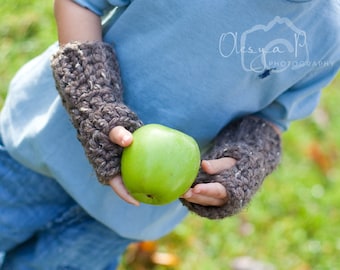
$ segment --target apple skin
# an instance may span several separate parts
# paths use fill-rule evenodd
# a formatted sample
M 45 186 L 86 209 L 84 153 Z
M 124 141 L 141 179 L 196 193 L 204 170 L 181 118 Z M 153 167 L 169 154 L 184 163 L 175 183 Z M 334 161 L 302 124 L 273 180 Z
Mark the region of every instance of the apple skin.
M 163 205 L 176 200 L 189 189 L 197 176 L 200 165 L 200 151 L 196 142 L 192 137 L 177 130 L 158 124 L 147 124 L 136 130 L 133 134 L 133 143 L 129 146 L 124 148 L 121 161 L 121 173 L 124 184 L 130 195 L 140 202 L 148 204 L 159 205 Z

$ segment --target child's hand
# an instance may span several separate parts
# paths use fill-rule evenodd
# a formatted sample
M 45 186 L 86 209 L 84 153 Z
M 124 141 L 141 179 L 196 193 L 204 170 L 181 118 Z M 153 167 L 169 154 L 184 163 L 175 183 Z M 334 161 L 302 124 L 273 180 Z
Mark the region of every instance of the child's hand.
M 226 203 L 228 199 L 227 197 L 227 193 L 225 188 L 222 184 L 218 183 L 207 183 L 205 184 L 198 184 L 193 187 L 186 192 L 182 197 L 184 199 L 192 203 L 199 204 L 205 206 L 220 206 Z M 203 160 L 201 165 L 203 170 L 204 171 L 209 174 L 217 174 L 224 170 L 231 168 L 236 163 L 236 159 L 226 157 L 226 158 L 217 159 L 213 160 Z
M 196 213 L 201 216 L 211 219 L 220 219 L 237 214 L 246 206 L 248 205 L 252 198 L 261 186 L 266 176 L 268 175 L 276 168 L 280 161 L 281 151 L 281 139 L 276 127 L 274 129 L 272 124 L 263 119 L 249 115 L 231 122 L 224 128 L 220 132 L 212 142 L 212 147 L 203 155 L 202 170 L 199 172 L 192 189 L 181 198 L 182 203 L 191 211 Z M 226 189 L 222 192 L 221 185 Z M 226 160 L 224 157 L 230 157 Z
M 116 144 L 120 145 L 121 147 L 125 147 L 129 146 L 132 142 L 133 141 L 133 137 L 131 133 L 123 127 L 121 126 L 117 126 L 110 131 L 109 136 L 111 141 Z M 126 189 L 124 185 L 122 180 L 121 175 L 117 175 L 117 176 L 110 180 L 109 183 L 112 188 L 120 198 L 121 198 L 127 202 L 136 206 L 139 206 L 140 203 L 132 197 Z

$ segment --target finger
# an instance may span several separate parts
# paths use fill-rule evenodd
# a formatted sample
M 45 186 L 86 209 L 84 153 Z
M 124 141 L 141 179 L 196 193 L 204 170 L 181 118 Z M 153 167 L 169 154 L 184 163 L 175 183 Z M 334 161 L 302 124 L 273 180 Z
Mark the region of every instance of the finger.
M 182 197 L 183 198 L 190 202 L 198 204 L 205 206 L 220 206 L 226 203 L 227 201 L 227 194 L 225 189 L 221 184 L 217 183 L 210 183 L 208 184 L 199 184 L 187 191 Z
M 188 199 L 186 198 L 191 198 L 192 196 L 192 188 L 190 188 L 187 192 L 182 195 L 181 198 Z
M 203 195 L 204 194 L 198 194 L 192 193 L 191 197 L 183 196 L 183 198 L 192 203 L 198 204 L 204 206 L 220 206 L 224 204 L 225 204 L 225 200 L 215 198 Z
M 133 139 L 133 137 L 131 133 L 122 126 L 117 126 L 110 130 L 109 137 L 112 142 L 119 145 L 123 147 L 125 147 L 131 144 Z
M 126 189 L 122 181 L 121 176 L 117 176 L 113 178 L 109 183 L 112 188 L 119 197 L 128 203 L 133 204 L 131 205 L 139 206 L 140 204 L 137 200 L 132 197 Z
M 209 174 L 216 174 L 220 173 L 224 170 L 228 169 L 235 165 L 236 161 L 235 159 L 229 157 L 225 157 L 223 158 L 212 160 L 204 160 L 202 161 L 201 166 L 203 170 L 204 171 Z
M 207 197 L 211 197 L 219 199 L 224 199 L 227 197 L 227 193 L 225 188 L 222 184 L 218 183 L 210 183 L 206 184 L 198 184 L 192 188 L 192 193 L 194 194 L 198 194 L 203 195 Z
M 208 197 L 214 197 L 220 199 L 224 199 L 227 195 L 225 188 L 219 183 L 208 183 L 206 184 L 198 184 L 191 188 L 184 194 L 183 193 L 182 198 L 191 198 L 192 196 L 200 194 L 200 195 Z

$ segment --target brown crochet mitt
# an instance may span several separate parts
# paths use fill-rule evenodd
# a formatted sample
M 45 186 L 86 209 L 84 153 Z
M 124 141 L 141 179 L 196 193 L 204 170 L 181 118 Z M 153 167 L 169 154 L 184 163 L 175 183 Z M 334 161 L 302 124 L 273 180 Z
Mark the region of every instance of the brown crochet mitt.
M 186 201 L 185 199 L 181 199 L 182 203 L 190 210 L 197 213 L 198 215 L 212 219 L 218 219 L 233 215 L 242 210 L 250 201 L 253 196 L 260 187 L 265 177 L 273 171 L 279 163 L 281 152 L 281 139 L 272 126 L 262 119 L 248 116 L 231 123 L 222 130 L 214 141 L 213 146 L 202 158 L 206 160 L 217 159 L 225 157 L 231 157 L 236 159 L 236 163 L 233 167 L 218 174 L 212 175 L 207 174 L 201 170 L 193 185 L 201 183 L 209 183 L 216 182 L 220 183 L 226 188 L 228 199 L 227 203 L 221 207 L 209 206 L 204 206 Z
M 98 41 L 81 43 L 77 42 L 67 44 L 61 47 L 53 57 L 51 63 L 56 84 L 57 89 L 62 99 L 63 104 L 69 114 L 73 124 L 78 132 L 78 138 L 85 150 L 86 155 L 96 172 L 99 181 L 105 184 L 116 175 L 120 173 L 120 161 L 122 148 L 109 140 L 109 131 L 116 126 L 123 126 L 131 132 L 132 132 L 142 125 L 136 114 L 127 107 L 123 102 L 123 91 L 118 63 L 112 47 L 108 44 Z

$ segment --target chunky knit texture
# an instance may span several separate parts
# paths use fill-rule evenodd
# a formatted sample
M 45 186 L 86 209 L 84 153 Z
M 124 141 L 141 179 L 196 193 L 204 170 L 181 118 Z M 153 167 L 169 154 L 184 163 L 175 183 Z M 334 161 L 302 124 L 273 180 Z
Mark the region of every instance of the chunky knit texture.
M 236 164 L 231 168 L 215 175 L 208 175 L 201 170 L 193 185 L 201 183 L 207 183 L 216 182 L 220 183 L 226 188 L 228 199 L 227 203 L 220 207 L 208 206 L 204 206 L 189 202 L 181 198 L 183 204 L 190 210 L 197 213 L 198 215 L 212 219 L 219 219 L 236 214 L 244 208 L 250 201 L 253 196 L 260 187 L 265 177 L 269 174 L 276 168 L 280 161 L 281 151 L 281 139 L 272 126 L 262 119 L 248 116 L 232 123 L 222 130 L 215 140 L 210 151 L 202 157 L 206 160 L 217 159 L 225 157 L 231 157 L 236 159 Z
M 132 132 L 142 125 L 136 114 L 123 104 L 123 90 L 120 75 L 119 66 L 114 52 L 111 46 L 103 42 L 85 42 L 85 43 L 74 42 L 61 47 L 53 57 L 51 63 L 56 84 L 57 89 L 62 99 L 63 104 L 70 116 L 72 122 L 78 133 L 78 139 L 82 144 L 89 160 L 96 172 L 99 181 L 105 184 L 116 175 L 120 173 L 120 161 L 122 148 L 109 140 L 109 133 L 112 128 L 116 126 L 123 126 L 131 132 Z

